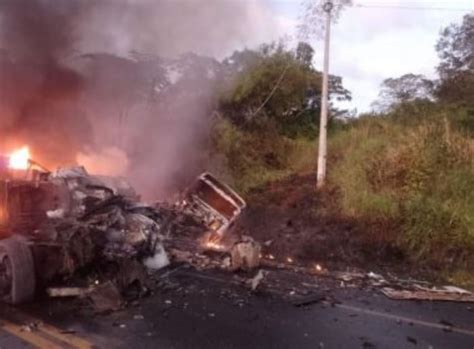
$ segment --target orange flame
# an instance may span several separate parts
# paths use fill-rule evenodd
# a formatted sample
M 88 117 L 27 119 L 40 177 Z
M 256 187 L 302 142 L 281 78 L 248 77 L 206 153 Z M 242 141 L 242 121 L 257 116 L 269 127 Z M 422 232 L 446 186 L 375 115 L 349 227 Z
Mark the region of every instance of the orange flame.
M 210 233 L 203 241 L 205 248 L 212 250 L 220 251 L 225 250 L 225 246 L 221 243 L 221 236 L 216 233 Z
M 29 147 L 25 146 L 24 147 L 13 152 L 9 155 L 9 166 L 11 169 L 20 170 L 24 170 L 28 169 L 29 165 L 30 155 Z
M 225 247 L 217 242 L 209 241 L 205 243 L 205 245 L 208 249 L 215 250 L 224 250 L 225 248 Z

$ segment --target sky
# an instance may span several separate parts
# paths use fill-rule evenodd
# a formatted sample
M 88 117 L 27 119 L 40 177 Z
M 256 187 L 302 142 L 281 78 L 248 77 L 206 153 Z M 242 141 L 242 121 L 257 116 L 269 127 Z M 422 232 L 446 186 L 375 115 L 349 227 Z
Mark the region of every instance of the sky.
M 297 29 L 303 9 L 302 2 L 321 0 L 124 0 L 96 2 L 94 9 L 79 27 L 80 46 L 77 52 L 104 52 L 126 56 L 132 51 L 166 56 L 174 56 L 190 51 L 222 59 L 243 48 L 255 48 L 262 44 L 288 37 L 291 45 L 296 46 L 298 33 Z M 441 29 L 452 23 L 460 23 L 466 13 L 474 11 L 474 0 L 353 0 L 353 6 L 345 8 L 338 22 L 332 26 L 330 72 L 343 78 L 344 86 L 352 92 L 353 100 L 341 107 L 360 112 L 370 111 L 372 103 L 377 99 L 381 82 L 387 78 L 400 76 L 407 73 L 423 74 L 430 78 L 436 78 L 436 68 L 438 61 L 435 46 Z M 322 71 L 323 49 L 322 42 L 315 39 L 309 42 L 315 49 L 315 66 Z
M 436 78 L 436 68 L 438 61 L 435 46 L 441 29 L 452 23 L 460 23 L 464 14 L 474 10 L 474 0 L 453 0 L 449 1 L 433 0 L 401 0 L 397 1 L 385 0 L 354 0 L 354 5 L 343 12 L 339 20 L 332 28 L 330 62 L 330 73 L 342 76 L 345 86 L 352 92 L 353 100 L 344 106 L 350 109 L 357 109 L 358 113 L 369 111 L 373 102 L 377 99 L 380 85 L 383 80 L 390 77 L 397 77 L 407 73 L 423 74 L 431 78 Z M 262 0 L 267 2 L 268 9 L 272 15 L 276 24 L 273 37 L 285 35 L 296 37 L 302 7 L 301 0 Z M 322 41 L 313 41 L 312 46 L 316 49 L 315 65 L 321 70 L 323 49 Z M 431 10 L 423 9 L 378 8 L 384 6 L 436 8 Z M 372 7 L 361 7 L 357 5 L 374 6 Z

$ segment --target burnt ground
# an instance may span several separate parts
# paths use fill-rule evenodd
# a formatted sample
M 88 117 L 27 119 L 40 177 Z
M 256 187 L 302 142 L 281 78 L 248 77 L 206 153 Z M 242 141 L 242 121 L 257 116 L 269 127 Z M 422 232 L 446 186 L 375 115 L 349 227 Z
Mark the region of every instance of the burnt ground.
M 318 263 L 331 270 L 360 269 L 377 272 L 387 271 L 418 276 L 428 276 L 429 272 L 411 264 L 408 258 L 393 244 L 394 228 L 385 222 L 365 222 L 345 216 L 340 212 L 337 191 L 332 188 L 316 193 L 315 188 L 316 179 L 314 175 L 291 176 L 281 181 L 272 183 L 265 187 L 253 192 L 248 198 L 249 205 L 240 222 L 240 227 L 264 245 L 264 255 L 274 255 L 276 260 L 284 262 L 290 257 L 297 264 L 307 265 Z

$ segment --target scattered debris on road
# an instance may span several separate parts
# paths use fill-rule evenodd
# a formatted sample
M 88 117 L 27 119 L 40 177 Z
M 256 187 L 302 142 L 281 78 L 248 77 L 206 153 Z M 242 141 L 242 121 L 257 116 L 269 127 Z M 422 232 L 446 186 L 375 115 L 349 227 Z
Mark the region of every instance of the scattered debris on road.
M 91 302 L 94 308 L 97 313 L 103 313 L 112 311 L 116 311 L 122 308 L 124 301 L 121 294 L 119 290 L 113 282 L 109 281 L 105 283 L 97 286 L 90 291 L 87 295 L 88 298 Z
M 259 270 L 255 276 L 250 281 L 252 291 L 254 291 L 257 289 L 261 282 L 265 277 L 265 273 L 263 270 Z
M 285 262 L 277 261 L 273 255 L 263 251 L 274 243 L 270 239 L 262 244 L 244 233 L 228 233 L 246 206 L 245 201 L 229 187 L 208 173 L 203 173 L 175 205 L 162 203 L 144 204 L 131 186 L 123 179 L 90 175 L 83 167 L 72 167 L 50 172 L 42 170 L 28 170 L 21 179 L 0 179 L 0 209 L 8 213 L 8 219 L 0 222 L 0 297 L 9 303 L 16 304 L 31 300 L 38 289 L 45 289 L 48 296 L 53 298 L 76 297 L 88 302 L 97 314 L 120 310 L 130 301 L 151 293 L 159 281 L 153 280 L 153 275 L 172 264 L 184 264 L 201 271 L 216 270 L 222 272 L 231 272 L 233 282 L 246 287 L 250 291 L 267 291 L 290 299 L 299 306 L 312 304 L 324 299 L 329 291 L 321 288 L 317 281 L 320 277 L 332 281 L 332 287 L 368 287 L 381 290 L 388 297 L 395 299 L 412 299 L 474 302 L 474 295 L 467 291 L 452 287 L 436 289 L 372 272 L 366 273 L 356 269 L 340 272 L 331 272 L 321 264 L 299 265 L 297 258 L 288 255 Z
M 242 240 L 233 245 L 230 253 L 231 255 L 231 267 L 234 271 L 239 269 L 246 270 L 251 270 L 258 267 L 260 265 L 261 247 L 259 243 L 258 243 L 250 237 L 244 236 Z
M 69 287 L 49 287 L 51 288 L 47 288 L 46 293 L 47 293 L 49 297 L 57 298 L 68 297 L 82 297 L 84 296 L 92 290 L 91 288 Z
M 395 289 L 387 287 L 382 289 L 381 292 L 389 298 L 399 300 L 414 300 L 437 301 L 467 302 L 474 302 L 474 295 L 473 293 L 463 289 L 451 286 L 447 286 L 440 288 L 427 288 L 418 286 L 411 290 L 403 289 Z

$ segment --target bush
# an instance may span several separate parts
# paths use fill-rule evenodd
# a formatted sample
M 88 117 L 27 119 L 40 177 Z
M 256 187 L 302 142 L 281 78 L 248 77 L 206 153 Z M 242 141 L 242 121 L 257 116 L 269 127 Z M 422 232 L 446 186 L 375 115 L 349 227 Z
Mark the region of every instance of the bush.
M 316 159 L 315 152 L 315 142 L 304 139 L 291 139 L 281 135 L 278 131 L 277 126 L 270 122 L 253 130 L 243 130 L 223 119 L 217 122 L 213 131 L 213 158 L 219 153 L 223 156 L 227 170 L 230 172 L 230 176 L 235 186 L 240 192 L 245 193 L 268 182 L 282 178 L 296 172 L 306 171 L 314 167 Z
M 445 119 L 433 118 L 419 122 L 417 126 L 401 124 L 399 118 L 367 117 L 357 121 L 351 129 L 340 133 L 331 140 L 332 151 L 340 155 L 341 160 L 337 162 L 330 173 L 332 181 L 341 189 L 343 209 L 346 213 L 360 218 L 383 219 L 397 222 L 401 230 L 390 238 L 408 251 L 415 260 L 439 264 L 450 261 L 455 265 L 467 265 L 473 262 L 474 240 L 474 140 L 462 134 Z

